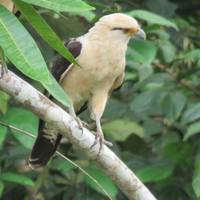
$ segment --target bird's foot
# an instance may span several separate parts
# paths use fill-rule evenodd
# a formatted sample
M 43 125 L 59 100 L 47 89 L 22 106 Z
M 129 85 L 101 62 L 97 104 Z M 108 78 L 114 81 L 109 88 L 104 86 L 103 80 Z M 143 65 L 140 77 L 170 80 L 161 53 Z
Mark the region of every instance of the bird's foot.
M 92 148 L 99 143 L 100 146 L 99 151 L 100 152 L 103 146 L 103 144 L 104 144 L 110 147 L 114 145 L 110 142 L 104 139 L 104 137 L 102 133 L 97 132 L 95 135 L 95 140 L 93 144 L 92 144 L 90 148 Z
M 87 123 L 81 120 L 79 119 L 81 118 L 75 117 L 75 119 L 78 125 L 79 129 L 83 132 L 83 129 L 84 127 L 88 128 L 89 126 Z

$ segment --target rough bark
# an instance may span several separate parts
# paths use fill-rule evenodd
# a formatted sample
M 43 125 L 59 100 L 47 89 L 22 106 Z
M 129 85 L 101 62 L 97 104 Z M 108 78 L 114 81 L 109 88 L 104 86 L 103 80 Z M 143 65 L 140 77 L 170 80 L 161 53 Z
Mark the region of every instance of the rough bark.
M 91 150 L 90 146 L 94 143 L 95 137 L 90 131 L 85 128 L 81 131 L 79 127 L 76 120 L 66 112 L 58 106 L 52 102 L 29 84 L 11 72 L 9 70 L 0 80 L 0 89 L 12 96 L 19 102 L 23 105 L 28 109 L 35 113 L 40 118 L 47 122 L 51 122 L 52 128 L 59 131 L 77 148 L 82 152 L 83 152 L 90 158 L 94 159 L 97 163 L 113 181 L 130 200 L 157 200 L 152 194 L 145 186 L 127 166 L 106 146 L 104 144 L 102 149 L 99 154 L 99 144 L 95 145 Z

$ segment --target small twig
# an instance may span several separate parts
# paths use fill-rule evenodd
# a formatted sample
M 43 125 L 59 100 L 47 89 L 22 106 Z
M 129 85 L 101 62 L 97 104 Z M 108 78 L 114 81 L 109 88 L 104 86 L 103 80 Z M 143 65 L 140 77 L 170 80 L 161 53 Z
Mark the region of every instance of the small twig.
M 67 161 L 79 169 L 80 171 L 91 179 L 103 192 L 110 200 L 112 200 L 112 198 L 108 193 L 101 185 L 96 179 L 87 172 L 77 164 L 58 151 L 56 151 L 56 154 L 60 156 L 62 159 Z M 5 123 L 1 121 L 0 120 L 0 125 L 4 126 L 8 128 L 19 132 L 20 133 L 22 133 L 27 136 L 34 138 L 36 138 L 36 136 L 32 134 L 31 133 L 18 128 L 9 124 Z

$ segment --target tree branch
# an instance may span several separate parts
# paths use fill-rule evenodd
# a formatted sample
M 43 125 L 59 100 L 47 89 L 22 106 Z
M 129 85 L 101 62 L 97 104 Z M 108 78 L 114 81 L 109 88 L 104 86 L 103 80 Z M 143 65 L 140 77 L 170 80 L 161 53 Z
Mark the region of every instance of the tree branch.
M 140 180 L 136 176 L 110 149 L 107 146 L 103 145 L 102 149 L 99 154 L 99 144 L 95 145 L 91 150 L 90 146 L 94 143 L 95 137 L 90 131 L 85 128 L 82 130 L 80 130 L 79 126 L 75 120 L 66 112 L 58 106 L 52 102 L 29 84 L 20 78 L 10 71 L 8 71 L 0 80 L 0 89 L 14 97 L 15 99 L 42 119 L 47 122 L 51 122 L 53 128 L 61 133 L 75 146 L 83 152 L 90 158 L 95 159 L 97 163 L 121 190 L 130 200 L 156 200 L 156 199 Z

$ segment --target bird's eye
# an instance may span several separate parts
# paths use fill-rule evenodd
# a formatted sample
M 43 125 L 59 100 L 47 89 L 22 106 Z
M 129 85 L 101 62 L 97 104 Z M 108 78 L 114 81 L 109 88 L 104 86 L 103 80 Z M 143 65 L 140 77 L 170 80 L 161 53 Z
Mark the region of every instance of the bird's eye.
M 124 30 L 124 28 L 116 27 L 112 29 L 113 31 L 118 30 Z

